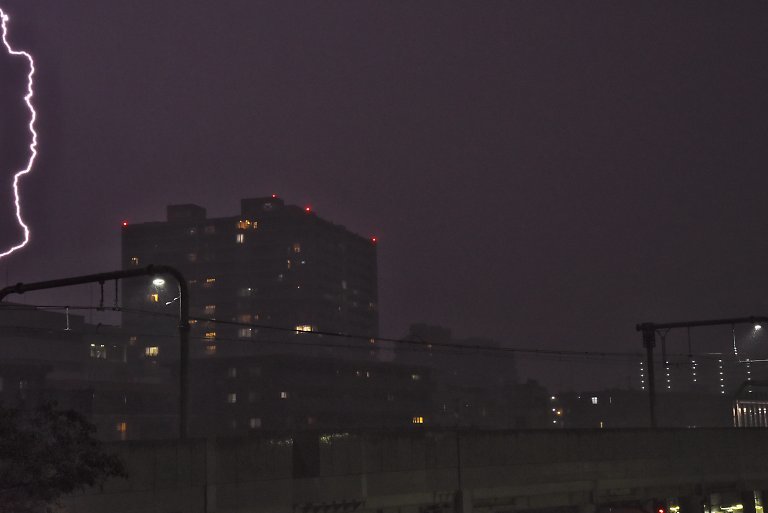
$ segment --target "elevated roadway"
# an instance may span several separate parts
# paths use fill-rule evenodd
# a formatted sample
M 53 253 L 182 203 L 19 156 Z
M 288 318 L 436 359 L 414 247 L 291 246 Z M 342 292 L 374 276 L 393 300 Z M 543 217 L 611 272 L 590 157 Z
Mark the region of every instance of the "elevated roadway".
M 683 512 L 699 512 L 725 497 L 738 497 L 743 513 L 754 513 L 753 493 L 768 489 L 768 428 L 736 429 L 705 429 L 554 430 L 486 432 L 422 432 L 274 435 L 234 438 L 123 442 L 109 446 L 126 460 L 130 476 L 128 480 L 110 482 L 104 487 L 65 498 L 64 511 L 78 512 L 238 513 L 253 512 L 319 513 L 369 512 L 374 513 L 507 513 L 531 511 L 589 513 L 597 511 L 648 511 L 652 500 L 665 501 L 674 499 Z

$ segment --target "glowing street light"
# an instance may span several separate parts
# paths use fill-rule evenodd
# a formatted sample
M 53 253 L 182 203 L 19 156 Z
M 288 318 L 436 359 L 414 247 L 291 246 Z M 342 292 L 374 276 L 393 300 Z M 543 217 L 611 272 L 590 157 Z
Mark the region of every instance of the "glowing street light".
M 160 287 L 164 285 L 165 284 L 165 280 L 161 278 L 155 278 L 152 282 L 153 285 L 157 287 Z
M 754 330 L 757 331 L 758 331 L 762 329 L 762 326 L 759 324 L 755 324 L 754 326 Z

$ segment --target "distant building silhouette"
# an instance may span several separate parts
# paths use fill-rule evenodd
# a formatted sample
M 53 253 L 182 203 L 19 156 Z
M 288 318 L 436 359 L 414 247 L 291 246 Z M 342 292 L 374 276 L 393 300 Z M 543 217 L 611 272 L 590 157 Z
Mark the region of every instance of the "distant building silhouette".
M 87 324 L 83 315 L 47 311 L 24 305 L 4 303 L 0 311 L 0 401 L 3 405 L 24 408 L 34 408 L 46 402 L 54 402 L 61 408 L 78 410 L 97 426 L 99 438 L 111 440 L 135 438 L 164 438 L 177 436 L 176 385 L 170 370 L 150 361 L 137 361 L 129 358 L 132 349 L 117 326 Z
M 508 428 L 524 429 L 550 427 L 549 402 L 549 392 L 534 380 L 518 383 L 514 353 L 503 351 L 500 343 L 491 339 L 476 337 L 456 339 L 448 328 L 419 323 L 411 325 L 403 343 L 395 347 L 396 361 L 399 365 L 414 365 L 428 369 L 433 383 L 432 409 L 429 413 L 429 424 L 447 427 Z

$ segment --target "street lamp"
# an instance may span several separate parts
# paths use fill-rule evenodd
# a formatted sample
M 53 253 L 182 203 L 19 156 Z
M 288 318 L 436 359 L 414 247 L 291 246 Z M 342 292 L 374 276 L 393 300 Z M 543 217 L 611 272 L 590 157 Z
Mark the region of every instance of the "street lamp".
M 145 268 L 125 270 L 66 278 L 26 284 L 20 283 L 0 289 L 0 307 L 5 297 L 11 294 L 22 294 L 26 292 L 71 286 L 89 283 L 99 283 L 103 285 L 106 281 L 123 279 L 141 276 L 154 276 L 160 273 L 171 276 L 178 282 L 179 296 L 179 323 L 178 327 L 180 347 L 179 388 L 179 434 L 181 439 L 187 438 L 188 430 L 188 395 L 189 379 L 188 375 L 189 359 L 189 316 L 188 287 L 185 277 L 175 268 L 164 265 L 150 265 Z M 152 282 L 157 286 L 157 278 Z M 163 285 L 165 280 L 160 280 Z
M 153 285 L 157 287 L 160 287 L 164 285 L 165 284 L 165 280 L 161 278 L 155 278 L 152 282 Z

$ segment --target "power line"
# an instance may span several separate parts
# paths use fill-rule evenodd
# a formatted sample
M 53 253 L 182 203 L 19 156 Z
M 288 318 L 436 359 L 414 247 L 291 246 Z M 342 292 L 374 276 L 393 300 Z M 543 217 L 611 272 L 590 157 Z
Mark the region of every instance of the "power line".
M 270 330 L 295 334 L 333 337 L 371 342 L 387 342 L 414 347 L 416 351 L 428 352 L 435 348 L 443 350 L 458 350 L 457 354 L 466 355 L 468 350 L 475 353 L 488 352 L 532 357 L 537 354 L 540 360 L 558 361 L 579 361 L 592 358 L 619 363 L 643 359 L 643 353 L 563 350 L 528 348 L 498 347 L 449 342 L 434 342 L 422 340 L 397 339 L 386 337 L 374 337 L 345 333 L 338 333 L 323 331 L 298 331 L 294 328 L 192 316 L 191 321 L 258 329 Z M 10 309 L 87 310 L 123 312 L 177 319 L 177 314 L 121 307 L 100 307 L 76 305 L 30 305 L 0 305 L 1 307 Z M 357 345 L 335 344 L 327 342 L 317 343 L 302 343 L 294 341 L 272 341 L 261 338 L 250 342 L 273 344 L 287 344 L 320 347 L 318 346 L 372 350 L 370 345 L 361 346 Z M 695 358 L 701 359 L 718 358 L 718 355 L 706 354 L 670 354 L 666 357 Z M 248 342 L 248 339 L 232 339 L 217 337 L 216 340 Z M 160 334 L 143 334 L 142 336 L 156 337 Z M 213 341 L 204 337 L 191 337 L 196 339 Z M 674 365 L 687 365 L 687 363 L 674 362 Z
M 236 338 L 218 336 L 214 339 L 203 336 L 191 336 L 190 340 L 214 344 L 221 342 L 234 342 L 242 344 L 307 347 L 320 348 L 338 348 L 347 350 L 370 351 L 387 351 L 380 346 L 336 343 L 327 341 L 319 342 L 303 342 L 296 340 L 277 340 L 260 337 L 256 339 Z M 576 355 L 550 355 L 501 353 L 499 356 L 503 358 L 532 359 L 539 361 L 562 362 L 575 362 L 609 364 L 632 364 L 635 360 Z M 478 356 L 478 352 L 459 349 L 438 348 L 437 352 L 423 347 L 404 347 L 397 351 L 402 352 L 429 354 L 436 357 L 467 357 Z M 161 333 L 131 332 L 135 336 L 150 340 L 165 339 L 172 341 L 177 340 L 177 334 Z M 45 333 L 50 333 L 52 329 L 27 326 L 6 326 L 5 327 Z M 84 333 L 89 336 L 94 333 Z M 414 366 L 420 363 L 413 363 Z
M 643 358 L 641 353 L 584 351 L 505 347 L 499 347 L 451 342 L 439 342 L 424 340 L 398 339 L 387 337 L 331 332 L 319 330 L 305 331 L 298 331 L 294 328 L 254 323 L 244 322 L 202 317 L 190 316 L 190 320 L 209 323 L 239 327 L 262 329 L 305 335 L 324 336 L 348 339 L 391 343 L 416 346 L 429 349 L 436 348 L 463 349 L 467 350 L 497 352 L 538 354 L 598 356 L 611 357 L 609 356 Z M 176 318 L 175 314 L 128 308 L 119 308 L 120 311 L 142 314 Z
M 456 349 L 521 354 L 530 354 L 611 357 L 619 357 L 642 358 L 642 353 L 591 351 L 561 350 L 486 346 L 478 344 L 471 344 L 451 342 L 437 342 L 421 340 L 399 339 L 387 337 L 377 337 L 346 333 L 341 333 L 315 330 L 299 332 L 294 328 L 226 320 L 203 317 L 190 316 L 188 320 L 192 321 L 268 330 L 305 335 L 322 336 L 379 342 L 388 342 L 397 344 L 417 346 L 425 349 L 438 348 Z M 104 307 L 51 305 L 26 305 L 33 308 L 48 309 L 57 309 L 115 311 L 178 319 L 176 314 L 121 307 Z

